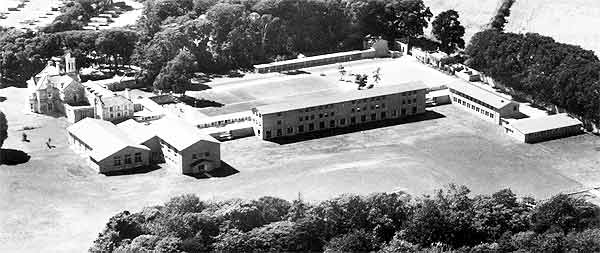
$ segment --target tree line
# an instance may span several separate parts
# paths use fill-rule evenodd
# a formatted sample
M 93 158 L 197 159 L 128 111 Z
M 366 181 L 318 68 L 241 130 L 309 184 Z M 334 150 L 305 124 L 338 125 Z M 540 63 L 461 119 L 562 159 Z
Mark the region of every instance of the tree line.
M 147 83 L 152 83 L 157 90 L 180 90 L 185 89 L 186 82 L 173 82 L 173 78 L 196 71 L 207 73 L 222 73 L 234 69 L 250 69 L 254 64 L 291 58 L 295 58 L 298 54 L 311 55 L 361 48 L 363 39 L 366 35 L 380 36 L 391 41 L 397 38 L 410 39 L 422 35 L 432 16 L 428 7 L 420 0 L 251 0 L 243 1 L 221 0 L 146 0 L 142 17 L 138 23 L 140 38 L 133 59 L 145 71 L 144 76 Z M 197 63 L 192 65 L 184 64 L 191 59 Z
M 475 34 L 466 50 L 468 56 L 467 65 L 483 72 L 509 88 L 528 94 L 536 104 L 556 105 L 597 124 L 600 120 L 600 61 L 593 51 L 584 49 L 580 47 L 556 42 L 552 38 L 533 33 L 523 34 L 506 33 L 491 29 Z
M 22 83 L 36 74 L 45 66 L 47 61 L 54 56 L 63 55 L 67 49 L 76 59 L 77 67 L 87 67 L 99 63 L 106 63 L 115 67 L 129 63 L 134 50 L 137 39 L 137 32 L 123 29 L 118 29 L 98 31 L 69 31 L 53 33 L 37 33 L 30 31 L 22 31 L 14 29 L 0 29 L 0 79 Z
M 377 193 L 366 196 L 346 195 L 315 203 L 309 203 L 299 198 L 291 202 L 273 197 L 263 197 L 256 200 L 233 199 L 220 201 L 203 202 L 194 195 L 185 195 L 173 198 L 162 205 L 144 208 L 141 212 L 135 213 L 124 211 L 110 218 L 104 230 L 100 233 L 90 249 L 91 252 L 204 252 L 208 251 L 229 252 L 315 251 L 322 252 L 500 252 L 594 252 L 600 250 L 599 208 L 585 200 L 561 194 L 544 201 L 536 201 L 531 198 L 518 198 L 509 190 L 502 190 L 490 195 L 472 195 L 466 187 L 451 185 L 444 189 L 436 191 L 433 195 L 414 198 L 404 193 Z

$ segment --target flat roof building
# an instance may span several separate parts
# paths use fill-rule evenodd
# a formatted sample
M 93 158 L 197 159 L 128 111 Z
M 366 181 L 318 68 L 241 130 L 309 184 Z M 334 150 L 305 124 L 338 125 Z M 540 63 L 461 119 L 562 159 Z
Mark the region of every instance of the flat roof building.
M 256 135 L 263 139 L 269 139 L 295 135 L 331 129 L 348 127 L 381 120 L 402 118 L 425 112 L 425 95 L 427 87 L 421 82 L 410 82 L 402 84 L 377 86 L 371 89 L 361 90 L 340 91 L 328 96 L 318 96 L 322 91 L 291 97 L 286 102 L 260 106 L 252 109 L 252 120 Z
M 519 113 L 519 104 L 507 98 L 501 96 L 492 92 L 463 81 L 458 81 L 448 85 L 452 102 L 454 104 L 466 109 L 471 112 L 486 120 L 497 124 L 501 124 L 501 118 L 515 115 Z
M 68 136 L 68 140 L 74 150 L 84 154 L 89 157 L 91 166 L 101 173 L 105 173 L 121 171 L 125 171 L 141 167 L 148 166 L 150 163 L 149 155 L 150 149 L 131 139 L 129 135 L 110 122 L 91 118 L 86 118 L 67 128 Z
M 572 117 L 565 113 L 557 114 L 543 117 L 522 119 L 514 121 L 504 125 L 505 132 L 511 136 L 525 143 L 532 143 L 555 139 L 575 135 L 583 132 L 583 125 L 581 121 Z

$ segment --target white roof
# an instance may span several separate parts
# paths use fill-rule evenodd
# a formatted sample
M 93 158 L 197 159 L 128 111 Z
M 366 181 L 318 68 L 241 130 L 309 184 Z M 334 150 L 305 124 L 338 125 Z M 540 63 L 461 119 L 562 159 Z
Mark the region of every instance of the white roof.
M 534 118 L 530 118 L 518 120 L 512 123 L 511 124 L 513 128 L 524 134 L 534 133 L 539 132 L 567 127 L 574 126 L 583 124 L 582 122 L 576 119 L 571 117 L 565 113 L 550 115 L 549 116 Z
M 132 147 L 146 150 L 150 149 L 134 141 L 122 130 L 110 122 L 102 120 L 90 118 L 86 118 L 68 127 L 67 131 L 76 137 L 92 149 L 91 157 L 98 161 L 100 161 L 121 150 L 127 147 Z
M 164 141 L 174 147 L 179 151 L 184 150 L 192 145 L 202 141 L 206 141 L 219 143 L 219 141 L 208 135 L 201 132 L 199 129 L 184 121 L 172 116 L 171 117 L 167 117 L 154 121 L 149 125 L 155 134 Z
M 255 68 L 260 68 L 278 66 L 290 64 L 295 63 L 307 62 L 310 61 L 330 58 L 339 57 L 349 55 L 359 54 L 363 51 L 357 50 L 353 51 L 351 51 L 334 53 L 314 56 L 309 57 L 305 57 L 294 59 L 282 61 L 275 62 L 264 64 L 254 65 Z
M 129 138 L 136 142 L 136 143 L 141 144 L 156 136 L 149 128 L 138 122 L 132 119 L 127 120 L 121 123 L 117 124 L 117 128 L 118 127 L 129 136 Z
M 456 90 L 471 97 L 481 101 L 497 109 L 500 109 L 512 103 L 512 100 L 509 99 L 487 90 L 481 88 L 463 81 L 459 81 L 448 84 L 449 88 Z
M 255 109 L 264 114 L 289 111 L 299 109 L 343 102 L 367 98 L 393 94 L 422 89 L 426 89 L 427 87 L 422 81 L 414 81 L 401 84 L 393 85 L 375 86 L 374 88 L 363 90 L 353 90 L 336 92 L 329 96 L 316 96 L 315 94 L 323 92 L 321 91 L 291 97 L 284 102 L 255 107 Z
M 88 81 L 82 84 L 85 88 L 97 96 L 114 96 L 114 92 L 111 91 L 103 87 L 97 83 L 93 81 Z

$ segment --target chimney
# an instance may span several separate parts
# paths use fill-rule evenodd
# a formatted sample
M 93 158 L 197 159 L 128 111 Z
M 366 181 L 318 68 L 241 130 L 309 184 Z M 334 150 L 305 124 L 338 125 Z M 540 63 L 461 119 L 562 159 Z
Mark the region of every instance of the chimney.
M 125 97 L 129 100 L 131 100 L 130 88 L 126 88 L 125 91 Z

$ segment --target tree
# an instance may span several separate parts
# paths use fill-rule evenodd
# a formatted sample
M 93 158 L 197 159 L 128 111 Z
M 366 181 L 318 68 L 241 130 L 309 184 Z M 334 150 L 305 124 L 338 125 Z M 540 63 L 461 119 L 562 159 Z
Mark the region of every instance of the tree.
M 356 74 L 355 77 L 355 83 L 358 84 L 358 88 L 359 90 L 365 87 L 367 84 L 368 75 L 366 74 Z
M 116 72 L 120 61 L 123 65 L 128 62 L 133 52 L 137 39 L 137 35 L 135 32 L 126 30 L 115 29 L 113 30 L 106 30 L 102 32 L 96 41 L 96 47 L 100 53 L 105 55 L 112 59 L 115 73 Z
M 165 208 L 164 212 L 170 215 L 180 215 L 188 213 L 200 213 L 205 208 L 205 204 L 195 195 L 191 194 L 184 194 L 186 195 L 177 196 L 172 198 L 164 204 L 164 208 Z
M 7 120 L 5 115 L 0 109 L 0 148 L 2 148 L 4 142 L 7 138 L 8 137 L 7 130 L 8 128 L 7 124 Z
M 288 201 L 281 199 L 273 197 L 266 196 L 258 199 L 255 203 L 258 207 L 266 223 L 276 222 L 283 220 L 289 209 L 290 209 L 291 205 Z
M 325 247 L 325 252 L 329 253 L 336 252 L 369 252 L 375 250 L 375 247 L 373 243 L 373 239 L 372 235 L 368 233 L 363 230 L 354 230 L 349 233 L 338 236 L 333 238 L 329 242 Z
M 338 71 L 340 75 L 340 79 L 338 80 L 342 81 L 343 79 L 343 78 L 347 72 L 342 64 L 339 64 L 338 67 Z
M 162 69 L 154 81 L 153 85 L 155 90 L 168 91 L 172 91 L 176 93 L 182 93 L 190 87 L 191 83 L 190 79 L 192 78 L 196 68 L 195 57 L 187 50 L 181 50 L 177 56 L 168 62 Z
M 422 0 L 394 0 L 390 1 L 378 0 L 367 0 L 365 1 L 358 1 L 351 4 L 353 12 L 356 16 L 357 22 L 363 35 L 371 34 L 369 35 L 381 36 L 389 41 L 393 41 L 397 38 L 405 38 L 409 39 L 414 38 L 423 34 L 423 29 L 427 27 L 432 14 L 429 8 L 424 4 Z
M 567 233 L 573 231 L 581 231 L 599 224 L 600 210 L 598 207 L 579 198 L 574 198 L 564 194 L 560 194 L 551 198 L 549 201 L 542 203 L 535 208 L 532 219 L 534 231 L 541 233 L 549 230 Z
M 144 221 L 143 217 L 138 214 L 132 214 L 127 211 L 124 211 L 110 218 L 103 232 L 99 234 L 98 238 L 94 241 L 93 245 L 90 249 L 90 252 L 110 252 L 119 247 L 124 240 L 129 239 L 133 239 L 145 233 L 145 231 L 142 225 Z
M 457 48 L 464 48 L 465 44 L 463 37 L 465 32 L 465 28 L 461 24 L 459 20 L 459 15 L 456 11 L 452 10 L 447 10 L 437 15 L 432 23 L 432 32 L 436 39 L 440 41 L 441 46 L 441 50 L 449 54 L 453 53 Z
M 373 73 L 373 74 L 372 78 L 373 76 L 374 83 L 378 83 L 381 79 L 381 72 L 380 74 L 381 69 L 379 66 Z

